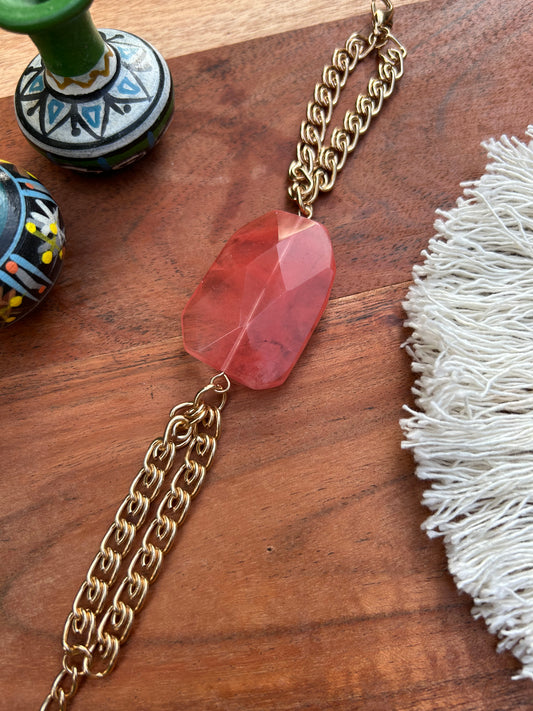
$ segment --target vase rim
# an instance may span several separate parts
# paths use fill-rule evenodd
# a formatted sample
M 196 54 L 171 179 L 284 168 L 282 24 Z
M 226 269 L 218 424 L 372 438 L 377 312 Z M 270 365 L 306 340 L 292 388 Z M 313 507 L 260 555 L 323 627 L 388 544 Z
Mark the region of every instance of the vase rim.
M 47 30 L 60 22 L 69 20 L 87 10 L 92 3 L 92 0 L 0 0 L 0 27 L 10 31 L 26 34 L 30 34 Z

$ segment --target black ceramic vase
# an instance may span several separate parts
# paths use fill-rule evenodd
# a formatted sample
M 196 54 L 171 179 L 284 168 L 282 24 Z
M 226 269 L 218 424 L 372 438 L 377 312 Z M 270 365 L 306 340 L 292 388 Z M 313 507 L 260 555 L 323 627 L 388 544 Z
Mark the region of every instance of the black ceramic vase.
M 10 163 L 0 160 L 0 329 L 20 319 L 32 310 L 45 298 L 59 275 L 63 261 L 65 240 L 64 225 L 57 205 L 46 188 L 33 176 Z

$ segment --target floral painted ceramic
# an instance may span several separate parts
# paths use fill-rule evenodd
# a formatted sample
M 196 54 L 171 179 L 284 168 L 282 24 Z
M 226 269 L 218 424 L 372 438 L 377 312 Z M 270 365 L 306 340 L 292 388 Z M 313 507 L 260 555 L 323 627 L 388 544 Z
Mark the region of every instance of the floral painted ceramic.
M 59 275 L 63 261 L 65 239 L 63 222 L 57 205 L 46 188 L 32 175 L 10 163 L 0 160 L 0 329 L 20 319 L 40 303 L 48 293 Z

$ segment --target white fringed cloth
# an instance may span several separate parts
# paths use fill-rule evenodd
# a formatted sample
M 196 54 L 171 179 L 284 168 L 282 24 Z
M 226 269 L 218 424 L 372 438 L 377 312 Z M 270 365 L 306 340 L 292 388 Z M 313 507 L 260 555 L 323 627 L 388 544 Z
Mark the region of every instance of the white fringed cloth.
M 449 212 L 437 212 L 436 232 L 423 256 L 423 264 L 414 268 L 414 280 L 404 305 L 411 334 L 406 344 L 416 378 L 414 387 L 415 407 L 402 422 L 405 437 L 404 446 L 414 453 L 417 475 L 429 484 L 422 501 L 432 512 L 423 527 L 431 537 L 443 536 L 449 567 L 458 588 L 473 597 L 473 617 L 484 619 L 490 631 L 499 637 L 498 650 L 510 650 L 523 665 L 516 677 L 533 679 L 533 139 L 533 125 L 527 130 L 529 144 L 505 137 L 485 143 L 489 159 L 485 173 L 478 182 L 465 184 L 463 196 Z

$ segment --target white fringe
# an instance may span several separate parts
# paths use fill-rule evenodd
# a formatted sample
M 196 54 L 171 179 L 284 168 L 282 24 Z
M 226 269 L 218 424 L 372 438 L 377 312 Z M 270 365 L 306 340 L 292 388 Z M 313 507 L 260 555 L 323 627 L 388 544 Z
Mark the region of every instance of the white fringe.
M 450 212 L 437 212 L 436 235 L 430 241 L 423 265 L 414 267 L 414 281 L 404 304 L 412 334 L 405 345 L 413 363 L 416 410 L 406 408 L 410 416 L 401 422 L 407 440 L 402 444 L 414 452 L 417 476 L 432 483 L 422 501 L 433 512 L 423 525 L 429 536 L 443 536 L 451 572 L 459 589 L 474 598 L 473 616 L 484 618 L 489 630 L 499 637 L 498 650 L 509 650 L 521 661 L 522 669 L 514 678 L 533 678 L 533 141 L 528 145 L 507 136 L 485 143 L 490 162 L 479 182 L 464 184 L 464 195 Z M 526 134 L 533 139 L 533 125 Z

